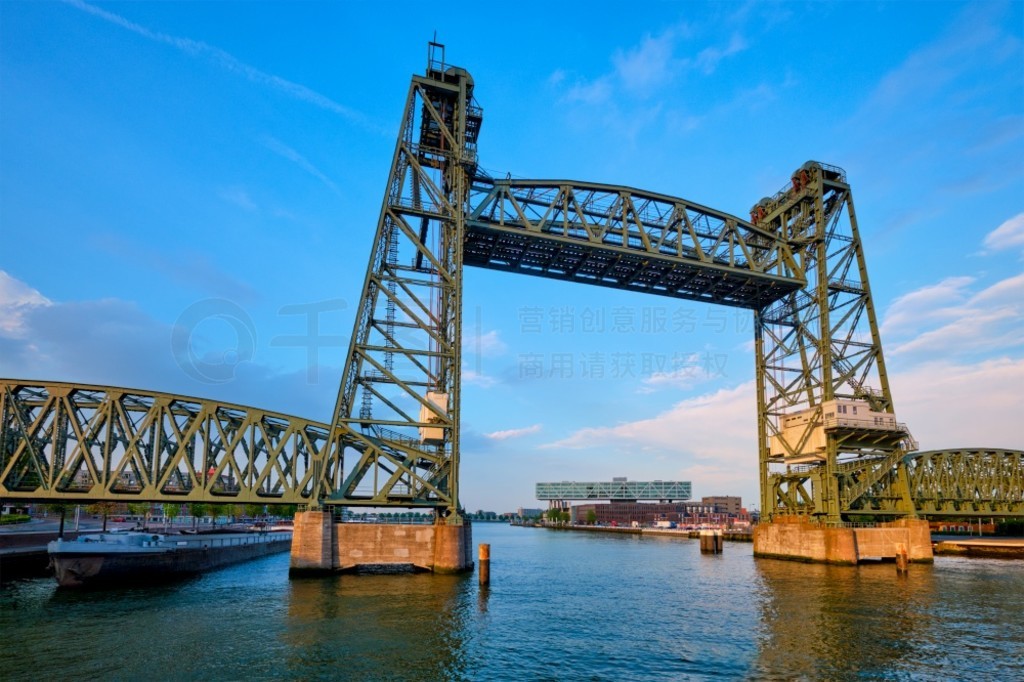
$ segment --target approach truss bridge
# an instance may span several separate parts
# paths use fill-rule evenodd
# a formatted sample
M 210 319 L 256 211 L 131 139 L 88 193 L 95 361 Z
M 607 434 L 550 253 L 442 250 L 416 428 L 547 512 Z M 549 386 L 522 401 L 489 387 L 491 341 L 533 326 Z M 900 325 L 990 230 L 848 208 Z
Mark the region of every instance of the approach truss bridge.
M 478 168 L 478 140 L 484 118 L 468 71 L 445 63 L 443 46 L 430 43 L 426 73 L 412 76 L 334 411 L 327 424 L 215 401 L 128 389 L 21 380 L 0 379 L 0 498 L 63 501 L 212 502 L 434 508 L 447 524 L 460 524 L 459 485 L 463 268 L 473 266 L 749 309 L 754 318 L 761 516 L 803 514 L 834 524 L 851 515 L 999 516 L 1024 514 L 1024 452 L 984 448 L 920 453 L 908 427 L 896 420 L 850 187 L 842 169 L 813 161 L 799 168 L 781 191 L 754 204 L 748 220 L 679 198 L 625 187 L 561 180 L 494 179 Z

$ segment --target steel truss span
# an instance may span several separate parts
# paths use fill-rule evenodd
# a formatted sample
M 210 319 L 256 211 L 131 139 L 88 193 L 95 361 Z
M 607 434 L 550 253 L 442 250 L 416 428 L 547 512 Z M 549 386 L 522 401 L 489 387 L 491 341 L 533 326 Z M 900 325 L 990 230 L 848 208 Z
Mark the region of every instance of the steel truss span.
M 168 394 L 101 386 L 0 380 L 0 498 L 60 501 L 185 502 L 283 504 L 313 504 L 325 470 L 322 459 L 329 432 L 326 424 L 239 405 Z
M 849 518 L 866 515 L 875 516 L 996 517 L 1024 515 L 1024 450 L 970 448 L 906 453 L 899 449 L 885 456 L 864 457 L 837 465 L 836 481 L 842 514 Z M 820 480 L 826 470 L 822 467 L 804 467 L 773 477 L 771 493 L 780 500 L 780 505 L 797 513 L 812 514 L 815 509 L 812 490 L 826 484 Z
M 472 210 L 466 221 L 464 264 L 615 288 L 754 309 L 761 308 L 804 286 L 803 276 L 785 239 L 737 218 L 682 199 L 624 187 L 567 181 L 523 180 L 496 180 L 478 176 L 472 186 Z

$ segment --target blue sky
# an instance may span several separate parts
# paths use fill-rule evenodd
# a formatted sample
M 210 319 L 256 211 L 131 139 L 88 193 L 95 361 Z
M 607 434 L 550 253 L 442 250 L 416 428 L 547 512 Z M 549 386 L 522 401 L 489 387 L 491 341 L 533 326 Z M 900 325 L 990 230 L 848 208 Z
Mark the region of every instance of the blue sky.
M 1024 447 L 1024 2 L 633 3 L 627 11 L 601 11 L 582 3 L 451 4 L 448 16 L 422 3 L 110 3 L 0 2 L 0 375 L 119 385 L 217 398 L 326 420 L 330 417 L 410 76 L 425 67 L 427 42 L 434 35 L 447 46 L 447 60 L 472 72 L 485 113 L 479 159 L 492 174 L 614 183 L 671 194 L 742 216 L 809 158 L 844 167 L 852 186 L 899 419 L 907 422 L 924 449 L 967 446 Z M 472 269 L 466 274 L 463 503 L 470 510 L 534 506 L 533 485 L 537 480 L 691 479 L 695 496 L 735 494 L 756 505 L 757 485 L 751 318 L 747 312 Z M 319 310 L 316 352 L 306 345 L 311 310 Z M 196 359 L 190 362 L 174 327 L 185 330 Z

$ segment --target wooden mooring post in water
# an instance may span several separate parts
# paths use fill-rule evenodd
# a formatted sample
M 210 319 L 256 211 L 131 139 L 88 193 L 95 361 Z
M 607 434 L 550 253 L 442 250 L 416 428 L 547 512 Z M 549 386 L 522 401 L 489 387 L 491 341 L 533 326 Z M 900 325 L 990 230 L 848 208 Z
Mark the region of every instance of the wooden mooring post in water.
M 490 544 L 481 543 L 479 546 L 479 583 L 481 586 L 485 586 L 489 585 L 490 577 L 490 572 L 489 568 L 490 560 Z
M 899 574 L 906 574 L 909 566 L 907 545 L 903 543 L 898 543 L 896 547 L 895 556 L 897 572 Z

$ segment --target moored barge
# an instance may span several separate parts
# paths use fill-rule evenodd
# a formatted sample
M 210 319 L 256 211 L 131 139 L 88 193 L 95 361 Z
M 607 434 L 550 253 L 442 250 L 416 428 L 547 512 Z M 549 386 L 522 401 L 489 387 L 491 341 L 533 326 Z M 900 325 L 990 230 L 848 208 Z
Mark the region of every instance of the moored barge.
M 293 533 L 275 531 L 255 533 L 218 533 L 191 535 L 164 535 L 145 532 L 109 533 L 82 536 L 74 540 L 56 540 L 48 544 L 48 551 L 58 584 L 63 587 L 77 587 L 155 582 L 198 574 L 219 567 L 289 550 Z

